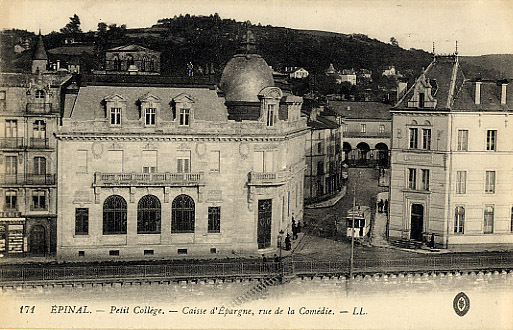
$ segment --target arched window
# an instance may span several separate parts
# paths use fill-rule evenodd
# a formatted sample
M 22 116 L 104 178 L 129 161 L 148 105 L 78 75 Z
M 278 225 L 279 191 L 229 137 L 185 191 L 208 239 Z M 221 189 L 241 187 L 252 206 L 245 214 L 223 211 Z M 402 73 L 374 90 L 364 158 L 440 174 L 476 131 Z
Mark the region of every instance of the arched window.
M 118 195 L 112 195 L 107 198 L 104 203 L 103 208 L 103 235 L 114 234 L 126 234 L 127 230 L 127 204 L 124 198 Z
M 153 58 L 151 58 L 149 64 L 149 70 L 147 71 L 154 72 L 155 70 L 155 59 Z
M 121 61 L 120 61 L 118 56 L 116 56 L 118 55 L 114 56 L 113 63 L 113 69 L 116 71 L 121 71 Z
M 159 234 L 161 229 L 161 205 L 159 200 L 156 196 L 150 195 L 145 195 L 139 200 L 138 204 L 137 227 L 137 234 Z
M 193 200 L 190 196 L 182 194 L 178 196 L 173 200 L 172 205 L 172 210 L 171 233 L 194 233 L 195 211 L 195 205 Z
M 126 70 L 127 70 L 131 67 L 129 66 L 134 64 L 134 60 L 132 55 L 127 55 L 126 60 Z
M 43 90 L 39 89 L 40 90 L 36 90 L 35 97 L 37 99 L 44 99 L 45 95 L 45 92 Z

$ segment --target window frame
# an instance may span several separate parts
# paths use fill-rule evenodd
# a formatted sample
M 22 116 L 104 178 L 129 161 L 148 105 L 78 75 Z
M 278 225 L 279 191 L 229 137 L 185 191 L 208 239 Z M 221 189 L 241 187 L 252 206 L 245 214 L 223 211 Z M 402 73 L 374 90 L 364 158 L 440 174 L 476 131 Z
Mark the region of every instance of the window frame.
M 179 117 L 178 115 L 179 122 L 179 126 L 184 127 L 186 127 L 190 126 L 191 109 L 189 108 L 180 108 L 179 111 Z
M 456 191 L 455 193 L 459 195 L 462 194 L 466 194 L 467 178 L 467 171 L 465 170 L 457 170 L 456 173 Z M 465 180 L 460 180 L 462 178 Z
M 15 190 L 10 189 L 5 191 L 4 208 L 6 210 L 16 210 L 18 209 L 17 205 L 18 207 L 17 191 Z
M 486 135 L 486 151 L 497 151 L 498 129 L 488 129 Z
M 431 150 L 432 134 L 432 129 L 430 128 L 422 128 L 422 149 L 425 150 Z
M 457 138 L 457 151 L 468 151 L 468 134 L 469 130 L 467 129 L 458 129 Z M 462 138 L 465 137 L 465 139 Z
M 408 168 L 408 174 L 407 179 L 408 185 L 408 189 L 413 190 L 417 190 L 417 169 L 415 168 Z M 412 178 L 412 173 L 413 175 L 413 181 Z
M 456 205 L 455 208 L 454 229 L 454 234 L 464 234 L 464 230 L 466 213 L 465 206 L 463 205 Z
M 210 153 L 211 162 L 210 163 L 210 167 L 209 169 L 211 173 L 220 173 L 221 157 L 221 151 L 219 150 L 211 150 Z
M 219 206 L 209 206 L 208 209 L 208 233 L 220 233 L 221 212 L 221 207 Z
M 407 149 L 418 149 L 418 128 L 416 127 L 409 127 L 408 134 L 409 140 L 408 144 L 409 148 Z
M 110 115 L 109 123 L 111 127 L 117 127 L 121 126 L 121 119 L 122 107 L 110 107 L 109 113 Z
M 494 217 L 495 205 L 493 204 L 486 204 L 484 205 L 483 222 L 483 234 L 493 234 L 494 230 Z M 491 214 L 489 211 L 488 214 L 489 218 L 487 220 L 487 208 L 491 208 Z M 491 222 L 492 223 L 488 223 L 486 222 Z
M 122 196 L 118 195 L 110 195 L 104 200 L 102 211 L 103 211 L 102 234 L 105 235 L 127 235 L 127 202 Z M 119 205 L 107 205 L 107 201 L 114 203 L 119 203 Z M 105 224 L 114 226 L 114 228 L 109 228 Z M 107 206 L 115 206 L 111 208 L 107 208 Z M 119 215 L 119 219 L 114 218 Z M 109 216 L 114 217 L 110 219 L 109 220 Z
M 266 109 L 266 126 L 269 127 L 274 127 L 275 125 L 275 104 L 267 104 Z
M 495 194 L 496 190 L 496 186 L 497 176 L 496 171 L 492 170 L 486 170 L 485 173 L 485 193 L 488 194 Z M 490 179 L 494 178 L 493 179 L 493 180 Z
M 430 189 L 430 170 L 428 169 L 421 169 L 421 176 L 422 190 L 427 191 L 431 190 Z
M 162 210 L 161 205 L 159 198 L 154 195 L 148 194 L 141 197 L 138 202 L 137 207 L 137 234 L 161 234 L 161 214 Z
M 47 206 L 48 207 L 46 199 L 47 195 L 45 190 L 36 189 L 38 190 L 33 190 L 31 195 L 32 197 L 31 201 L 31 205 L 32 209 L 36 211 L 41 210 L 47 210 Z
M 90 235 L 89 234 L 89 208 L 85 208 L 81 207 L 79 208 L 75 208 L 75 235 L 80 236 Z
M 380 134 L 384 134 L 385 130 L 385 126 L 384 124 L 380 124 L 378 128 L 378 131 Z
M 191 233 L 195 233 L 195 203 L 192 197 L 188 195 L 184 194 L 180 194 L 173 199 L 171 209 L 171 234 Z
M 44 99 L 46 94 L 44 90 L 42 89 L 37 89 L 35 92 L 34 98 L 37 99 Z
M 360 126 L 360 133 L 366 133 L 366 126 L 368 126 L 364 123 L 361 123 Z
M 157 109 L 154 107 L 148 107 L 144 109 L 144 123 L 146 127 L 151 127 L 156 126 L 156 117 Z

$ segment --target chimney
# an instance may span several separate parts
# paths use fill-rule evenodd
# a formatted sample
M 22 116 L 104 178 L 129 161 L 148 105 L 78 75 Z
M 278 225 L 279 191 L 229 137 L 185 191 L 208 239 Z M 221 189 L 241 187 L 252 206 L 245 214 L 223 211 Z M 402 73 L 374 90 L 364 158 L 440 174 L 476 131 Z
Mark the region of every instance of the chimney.
M 507 98 L 506 99 L 507 87 L 507 83 L 502 83 L 501 88 L 502 86 L 501 91 L 501 104 L 506 104 Z
M 480 81 L 476 81 L 475 84 L 475 96 L 474 101 L 476 105 L 480 105 L 481 83 Z

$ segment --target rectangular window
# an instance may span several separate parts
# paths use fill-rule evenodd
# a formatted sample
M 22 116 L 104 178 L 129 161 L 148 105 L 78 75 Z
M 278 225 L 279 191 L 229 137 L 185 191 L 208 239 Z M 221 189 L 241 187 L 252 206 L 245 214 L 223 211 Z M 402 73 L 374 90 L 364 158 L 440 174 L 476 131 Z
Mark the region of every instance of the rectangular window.
M 0 100 L 6 100 L 6 91 L 0 91 Z
M 108 162 L 105 167 L 106 171 L 112 173 L 119 173 L 123 172 L 123 151 L 121 150 L 108 150 L 107 153 L 107 162 Z
M 156 108 L 146 108 L 145 111 L 145 125 L 148 126 L 154 126 L 156 122 Z
M 178 151 L 177 152 L 177 172 L 180 173 L 190 173 L 191 169 L 191 160 L 190 151 L 186 150 L 180 150 Z
M 408 188 L 411 189 L 416 189 L 416 169 L 410 169 L 412 168 L 408 169 Z
M 429 191 L 430 172 L 428 169 L 422 169 L 422 189 L 428 191 Z
M 423 136 L 422 139 L 422 148 L 426 150 L 430 150 L 431 148 L 431 129 L 422 129 Z
M 153 173 L 157 172 L 157 151 L 153 150 L 143 150 L 142 155 L 143 173 Z
M 380 134 L 384 133 L 385 129 L 385 125 L 379 125 L 379 132 Z
M 88 235 L 88 208 L 75 208 L 75 235 Z
M 17 136 L 17 120 L 6 120 L 5 123 L 6 123 L 5 130 L 5 137 L 8 138 L 16 138 Z
M 417 149 L 418 147 L 418 129 L 416 128 L 409 128 L 409 148 L 412 149 Z
M 492 205 L 485 205 L 484 212 L 484 223 L 483 230 L 484 234 L 493 233 L 494 219 L 494 206 Z
M 485 186 L 485 193 L 495 193 L 495 187 L 496 175 L 495 171 L 486 171 Z
M 6 210 L 16 210 L 17 208 L 17 192 L 13 190 L 7 190 L 5 194 L 5 204 L 4 206 Z
M 457 171 L 456 178 L 456 194 L 466 194 L 466 185 L 467 175 L 467 171 Z
M 463 206 L 456 206 L 455 211 L 454 233 L 459 233 L 463 234 L 464 232 L 465 212 L 465 210 Z
M 497 130 L 487 130 L 486 151 L 496 151 L 497 135 Z
M 46 210 L 46 193 L 47 192 L 38 190 L 32 192 L 32 206 L 34 210 Z
M 220 233 L 220 207 L 208 207 L 208 232 L 211 233 Z
M 460 151 L 467 151 L 468 149 L 468 130 L 458 130 L 458 139 L 457 150 Z
M 318 151 L 317 149 L 319 155 L 320 154 L 322 153 L 322 144 L 320 141 L 317 145 L 317 146 Z
M 45 139 L 46 137 L 46 125 L 45 121 L 41 120 L 35 120 L 33 124 L 33 138 L 36 139 Z
M 267 126 L 270 127 L 274 126 L 275 117 L 275 113 L 274 104 L 268 104 L 267 107 Z
M 210 171 L 213 172 L 219 173 L 220 171 L 220 151 L 216 150 L 214 150 L 210 152 Z
M 359 132 L 363 133 L 366 133 L 366 124 L 361 124 L 361 131 Z
M 86 150 L 78 150 L 76 155 L 77 173 L 87 173 L 88 169 L 88 151 Z
M 110 124 L 113 126 L 117 126 L 121 125 L 121 108 L 110 108 Z
M 15 177 L 17 174 L 17 161 L 18 157 L 16 156 L 5 156 L 5 174 L 11 176 Z
M 182 126 L 189 126 L 190 118 L 190 109 L 180 109 L 179 116 L 179 125 Z

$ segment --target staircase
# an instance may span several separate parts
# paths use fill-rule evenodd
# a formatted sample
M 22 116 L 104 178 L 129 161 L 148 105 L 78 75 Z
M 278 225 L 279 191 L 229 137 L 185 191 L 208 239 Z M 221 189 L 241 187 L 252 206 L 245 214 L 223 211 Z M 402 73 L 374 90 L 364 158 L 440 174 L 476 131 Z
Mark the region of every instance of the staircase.
M 262 278 L 250 289 L 234 299 L 227 307 L 232 307 L 239 306 L 250 301 L 256 300 L 264 296 L 267 291 L 267 287 L 279 284 L 281 283 L 281 279 L 277 276 L 269 277 Z

